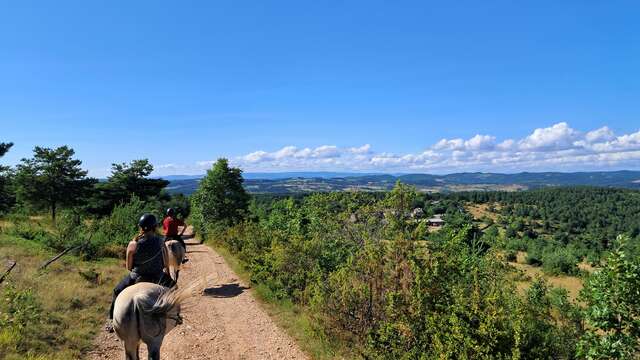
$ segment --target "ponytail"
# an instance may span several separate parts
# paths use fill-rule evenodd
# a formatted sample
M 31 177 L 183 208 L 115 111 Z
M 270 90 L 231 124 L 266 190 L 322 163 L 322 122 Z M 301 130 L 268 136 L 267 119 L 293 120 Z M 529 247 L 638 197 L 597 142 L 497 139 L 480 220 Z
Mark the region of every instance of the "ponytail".
M 137 242 L 145 236 L 145 231 L 142 229 L 140 229 L 140 232 L 134 237 L 132 241 Z

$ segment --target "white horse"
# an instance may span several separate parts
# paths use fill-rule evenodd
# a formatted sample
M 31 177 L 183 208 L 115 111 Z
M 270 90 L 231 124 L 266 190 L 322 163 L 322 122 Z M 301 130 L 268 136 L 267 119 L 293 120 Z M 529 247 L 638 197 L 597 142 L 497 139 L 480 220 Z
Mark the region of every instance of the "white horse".
M 169 240 L 164 243 L 167 251 L 166 267 L 168 268 L 169 274 L 173 280 L 177 283 L 180 269 L 183 260 L 185 256 L 185 248 L 176 240 Z
M 176 326 L 182 323 L 180 315 L 180 302 L 188 296 L 193 285 L 184 290 L 172 289 L 148 282 L 142 282 L 126 288 L 117 297 L 114 306 L 113 323 L 114 329 L 120 339 L 125 343 L 125 360 L 139 360 L 139 346 L 141 341 L 147 345 L 149 360 L 160 360 L 160 349 L 165 335 Z M 181 264 L 185 254 L 185 248 L 176 240 L 171 240 L 164 243 L 166 251 L 165 255 L 165 266 L 169 271 L 171 278 L 177 283 Z
M 149 360 L 160 360 L 160 349 L 165 335 L 182 322 L 180 315 L 180 303 L 188 296 L 188 290 L 171 289 L 152 283 L 142 282 L 126 288 L 116 299 L 113 320 L 113 326 L 119 338 L 125 343 L 125 360 L 139 360 L 139 346 L 141 341 L 147 345 Z

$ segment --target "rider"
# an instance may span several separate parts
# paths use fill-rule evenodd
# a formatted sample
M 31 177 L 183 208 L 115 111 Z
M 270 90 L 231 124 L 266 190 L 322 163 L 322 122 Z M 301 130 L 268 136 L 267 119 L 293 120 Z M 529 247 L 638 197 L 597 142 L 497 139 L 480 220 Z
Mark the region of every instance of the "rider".
M 182 237 L 183 234 L 186 229 L 186 225 L 181 219 L 177 219 L 175 210 L 172 208 L 168 208 L 166 211 L 166 216 L 163 221 L 163 228 L 165 235 L 165 241 L 170 240 L 176 240 L 180 242 L 185 249 L 186 253 L 186 245 Z M 179 225 L 183 227 L 182 231 L 179 235 L 178 230 Z M 188 261 L 188 259 L 184 258 L 183 263 Z
M 146 213 L 142 215 L 138 223 L 141 232 L 128 244 L 126 252 L 126 268 L 130 271 L 113 290 L 113 296 L 109 314 L 109 320 L 105 330 L 113 332 L 112 320 L 115 301 L 118 295 L 126 288 L 139 282 L 153 282 L 168 287 L 173 287 L 175 283 L 168 274 L 168 268 L 167 263 L 168 255 L 162 238 L 156 235 L 157 220 L 154 215 Z

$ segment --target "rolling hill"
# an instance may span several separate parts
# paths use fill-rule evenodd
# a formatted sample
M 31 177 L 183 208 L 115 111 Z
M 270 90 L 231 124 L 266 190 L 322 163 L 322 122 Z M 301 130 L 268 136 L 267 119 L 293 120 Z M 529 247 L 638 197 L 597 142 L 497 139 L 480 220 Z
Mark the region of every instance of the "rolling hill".
M 510 174 L 492 173 L 456 173 L 444 175 L 420 174 L 401 174 L 397 175 L 379 174 L 304 172 L 282 173 L 245 173 L 245 186 L 251 193 L 270 193 L 279 194 L 305 192 L 358 190 L 367 191 L 382 191 L 391 189 L 397 180 L 415 186 L 421 191 L 438 192 L 476 190 L 522 190 L 541 187 L 578 185 L 629 188 L 640 189 L 640 171 L 614 171 L 610 172 L 575 172 L 571 173 L 553 172 L 541 172 L 537 173 L 527 172 Z M 201 177 L 193 176 L 184 177 L 174 176 L 166 179 L 171 182 L 167 189 L 171 193 L 179 193 L 190 194 L 196 190 Z

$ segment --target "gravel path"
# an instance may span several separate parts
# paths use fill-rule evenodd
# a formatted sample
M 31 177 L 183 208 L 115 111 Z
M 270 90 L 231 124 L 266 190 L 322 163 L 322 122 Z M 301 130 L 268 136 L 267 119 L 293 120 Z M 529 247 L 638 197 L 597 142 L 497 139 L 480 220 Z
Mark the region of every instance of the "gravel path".
M 240 281 L 221 256 L 208 247 L 191 241 L 187 241 L 187 257 L 191 260 L 184 265 L 180 273 L 180 284 L 200 279 L 210 278 L 202 295 L 187 300 L 182 313 L 185 322 L 168 334 L 163 343 L 161 354 L 162 359 L 308 359 L 289 336 L 276 326 L 252 295 L 252 291 Z M 102 332 L 96 341 L 96 349 L 88 354 L 90 359 L 124 359 L 123 345 L 115 335 Z M 141 345 L 141 359 L 146 359 L 146 347 Z

